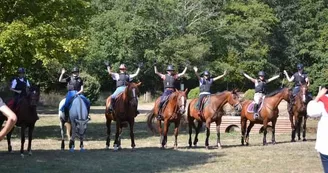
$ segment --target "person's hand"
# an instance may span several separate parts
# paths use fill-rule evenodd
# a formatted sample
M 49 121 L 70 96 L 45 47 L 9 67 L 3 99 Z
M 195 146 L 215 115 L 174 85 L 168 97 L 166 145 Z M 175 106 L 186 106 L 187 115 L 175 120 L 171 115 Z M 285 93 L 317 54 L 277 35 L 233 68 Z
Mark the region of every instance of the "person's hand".
M 328 89 L 324 87 L 318 92 L 317 96 L 320 97 L 326 94 L 327 90 Z
M 223 75 L 226 75 L 227 74 L 227 70 L 225 70 Z
M 15 91 L 19 94 L 21 94 L 23 92 L 20 90 Z
M 111 66 L 110 65 L 108 61 L 104 61 L 104 63 L 106 66 L 107 67 Z
M 244 75 L 245 74 L 243 70 L 241 70 L 239 71 L 241 75 Z
M 284 74 L 288 74 L 286 70 L 283 71 Z
M 284 74 L 281 72 L 280 71 L 279 76 L 280 78 L 284 78 Z
M 199 69 L 195 66 L 194 68 L 193 66 L 194 71 L 197 72 L 198 70 Z
M 61 74 L 67 73 L 65 72 L 67 71 L 63 68 L 62 67 Z
M 138 68 L 144 67 L 142 66 L 145 65 L 141 62 L 138 64 Z

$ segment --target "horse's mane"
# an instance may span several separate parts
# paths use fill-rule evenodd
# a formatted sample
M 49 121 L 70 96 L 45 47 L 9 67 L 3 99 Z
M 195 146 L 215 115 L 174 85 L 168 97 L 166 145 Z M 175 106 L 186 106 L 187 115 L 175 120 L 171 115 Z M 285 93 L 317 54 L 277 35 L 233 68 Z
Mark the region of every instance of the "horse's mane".
M 286 88 L 280 88 L 266 95 L 266 97 L 272 97 L 279 93 Z

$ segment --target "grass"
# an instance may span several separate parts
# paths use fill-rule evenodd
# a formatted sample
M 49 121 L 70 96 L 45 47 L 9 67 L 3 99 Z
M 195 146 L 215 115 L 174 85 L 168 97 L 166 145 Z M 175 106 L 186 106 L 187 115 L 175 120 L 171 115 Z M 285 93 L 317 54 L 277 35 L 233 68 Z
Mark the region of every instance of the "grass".
M 323 172 L 320 160 L 314 148 L 315 142 L 315 133 L 308 133 L 309 142 L 302 142 L 290 143 L 290 134 L 286 134 L 276 135 L 277 145 L 262 146 L 262 134 L 251 134 L 250 139 L 250 147 L 240 146 L 240 133 L 225 133 L 221 135 L 221 141 L 224 148 L 220 150 L 213 147 L 209 150 L 204 149 L 205 134 L 202 132 L 199 137 L 199 147 L 190 149 L 187 148 L 188 134 L 183 129 L 178 137 L 179 147 L 178 151 L 173 149 L 173 141 L 172 128 L 168 140 L 168 148 L 164 150 L 159 149 L 159 136 L 154 136 L 147 130 L 144 115 L 140 115 L 136 119 L 135 133 L 137 146 L 136 151 L 132 152 L 130 148 L 130 140 L 128 129 L 124 129 L 122 143 L 123 150 L 116 152 L 111 149 L 105 150 L 105 142 L 106 134 L 105 119 L 103 115 L 96 111 L 99 114 L 92 114 L 92 120 L 88 126 L 85 147 L 88 150 L 84 153 L 80 153 L 77 147 L 75 153 L 60 150 L 60 138 L 59 123 L 56 116 L 41 116 L 40 120 L 37 122 L 32 146 L 33 156 L 27 156 L 23 159 L 19 156 L 20 141 L 18 137 L 19 128 L 15 128 L 14 138 L 12 142 L 15 153 L 7 153 L 7 145 L 5 141 L 0 141 L 0 171 L 3 172 L 75 172 L 189 172 L 193 173 L 200 172 L 273 172 L 277 173 L 306 172 Z M 215 146 L 215 136 L 212 132 L 210 140 L 210 145 Z M 312 120 L 308 123 L 309 128 L 314 128 L 317 122 Z M 115 132 L 113 123 L 112 130 L 112 139 Z M 271 134 L 269 134 L 267 139 L 271 140 Z

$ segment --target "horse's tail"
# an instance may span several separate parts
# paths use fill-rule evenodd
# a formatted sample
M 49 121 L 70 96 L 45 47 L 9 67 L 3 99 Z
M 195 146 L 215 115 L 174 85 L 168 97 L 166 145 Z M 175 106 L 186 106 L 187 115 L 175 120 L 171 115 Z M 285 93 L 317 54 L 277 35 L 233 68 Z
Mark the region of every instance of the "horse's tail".
M 154 133 L 155 133 L 155 130 L 152 124 L 154 117 L 155 119 L 154 107 L 147 115 L 147 124 L 149 129 Z

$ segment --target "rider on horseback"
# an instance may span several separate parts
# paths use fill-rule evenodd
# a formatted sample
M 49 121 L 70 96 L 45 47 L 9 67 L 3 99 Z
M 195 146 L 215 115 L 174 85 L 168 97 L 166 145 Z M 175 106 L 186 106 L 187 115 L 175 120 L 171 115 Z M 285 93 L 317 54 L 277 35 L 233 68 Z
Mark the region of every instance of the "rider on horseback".
M 212 93 L 210 89 L 213 82 L 225 76 L 226 74 L 226 69 L 223 74 L 214 78 L 211 78 L 210 72 L 206 70 L 203 74 L 205 76 L 203 77 L 199 77 L 201 76 L 197 73 L 198 69 L 199 68 L 195 67 L 193 68 L 197 77 L 199 81 L 200 88 L 200 92 L 198 101 L 196 105 L 196 107 L 198 110 L 198 114 L 200 115 L 201 113 L 200 106 L 203 99 L 204 98 Z
M 165 102 L 169 97 L 175 90 L 175 83 L 178 78 L 184 75 L 187 69 L 187 67 L 186 66 L 182 73 L 176 74 L 175 75 L 175 71 L 173 65 L 168 65 L 167 70 L 166 68 L 167 74 L 163 75 L 165 74 L 160 73 L 157 71 L 157 67 L 155 65 L 154 68 L 155 74 L 159 75 L 163 81 L 164 87 L 164 91 L 161 97 L 159 105 L 158 117 L 156 118 L 161 119 L 161 117 L 160 112 L 162 107 Z
M 246 74 L 247 73 L 242 72 L 243 75 L 250 80 L 255 84 L 255 88 L 254 101 L 255 102 L 254 107 L 254 119 L 255 119 L 259 118 L 259 114 L 258 112 L 259 106 L 266 93 L 266 84 L 280 77 L 280 75 L 273 76 L 273 77 L 267 80 L 265 78 L 265 73 L 264 71 L 260 71 L 258 74 L 259 78 L 257 79 L 255 79 Z
M 14 92 L 14 98 L 13 109 L 11 110 L 15 110 L 20 99 L 26 96 L 27 96 L 27 90 L 30 86 L 29 81 L 26 79 L 25 74 L 25 69 L 23 68 L 19 68 L 18 71 L 19 77 L 16 78 L 12 80 L 11 86 L 10 90 Z
M 79 73 L 79 69 L 76 67 L 74 67 L 72 71 L 72 75 L 70 77 L 63 79 L 63 76 L 66 71 L 63 67 L 61 74 L 59 78 L 59 82 L 66 83 L 67 83 L 68 94 L 67 92 L 65 103 L 60 110 L 65 113 L 65 121 L 67 121 L 69 116 L 69 107 L 72 102 L 77 95 L 79 95 L 86 105 L 89 114 L 90 108 L 90 101 L 82 94 L 84 90 L 83 84 L 83 80 L 80 78 Z
M 289 82 L 293 82 L 294 80 L 294 86 L 291 99 L 290 101 L 289 110 L 291 110 L 292 106 L 293 105 L 295 101 L 295 97 L 300 90 L 301 85 L 305 85 L 305 83 L 308 87 L 310 84 L 309 79 L 307 73 L 304 72 L 304 69 L 303 64 L 297 64 L 297 68 L 298 72 L 294 73 L 290 78 L 286 70 L 284 70 L 284 73 L 286 77 Z M 303 95 L 303 98 L 302 98 L 305 103 L 306 100 L 305 95 Z
M 109 111 L 113 111 L 114 106 L 117 96 L 123 92 L 124 92 L 125 89 L 130 81 L 139 74 L 140 68 L 141 65 L 139 64 L 138 68 L 135 74 L 130 75 L 127 73 L 127 69 L 124 63 L 119 66 L 120 73 L 116 73 L 112 72 L 110 67 L 108 63 L 106 63 L 108 73 L 111 75 L 112 79 L 116 81 L 116 87 L 117 87 L 115 91 L 111 96 L 111 100 L 109 108 Z M 135 113 L 139 114 L 139 110 Z

